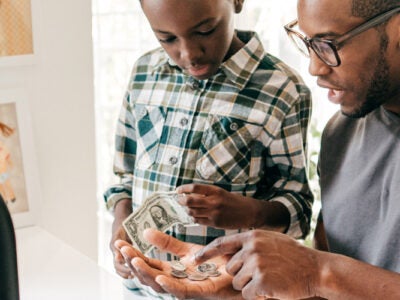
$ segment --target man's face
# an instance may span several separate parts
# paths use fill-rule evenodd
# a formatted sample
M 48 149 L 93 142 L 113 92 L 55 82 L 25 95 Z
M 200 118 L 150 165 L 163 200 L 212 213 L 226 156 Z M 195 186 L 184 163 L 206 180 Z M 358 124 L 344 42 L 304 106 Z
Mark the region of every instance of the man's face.
M 395 31 L 394 26 L 390 20 L 385 31 L 385 26 L 370 29 L 358 35 L 346 42 L 338 51 L 341 61 L 341 65 L 337 67 L 330 67 L 322 62 L 311 49 L 309 72 L 313 75 L 318 77 L 317 82 L 319 86 L 329 89 L 328 96 L 329 100 L 340 105 L 343 114 L 352 117 L 361 117 L 383 104 L 397 111 L 400 110 L 400 104 L 396 103 L 398 98 L 400 85 L 399 76 L 399 54 L 398 43 L 391 33 Z M 351 10 L 351 0 L 299 0 L 298 10 L 299 26 L 307 37 L 321 37 L 329 39 L 334 39 L 352 29 L 366 20 L 353 16 Z
M 206 79 L 215 74 L 223 61 L 241 47 L 241 42 L 234 34 L 234 23 L 235 5 L 233 0 L 192 0 L 188 1 L 176 0 L 142 0 L 142 8 L 156 36 L 171 59 L 181 68 L 187 73 L 198 79 Z

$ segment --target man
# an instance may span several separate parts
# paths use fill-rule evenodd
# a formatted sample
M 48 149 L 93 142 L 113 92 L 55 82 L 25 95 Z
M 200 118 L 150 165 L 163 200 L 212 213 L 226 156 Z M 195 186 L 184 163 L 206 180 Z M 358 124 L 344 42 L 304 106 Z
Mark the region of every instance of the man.
M 328 99 L 340 105 L 342 111 L 332 118 L 323 132 L 319 166 L 322 196 L 322 212 L 316 232 L 316 246 L 320 249 L 329 249 L 331 253 L 304 247 L 292 239 L 282 234 L 257 230 L 215 240 L 195 255 L 197 263 L 222 255 L 231 257 L 226 265 L 226 271 L 233 276 L 232 285 L 245 299 L 269 298 L 296 299 L 316 296 L 332 299 L 400 299 L 400 240 L 397 235 L 400 230 L 400 63 L 400 1 L 362 0 L 298 0 L 298 22 L 292 22 L 286 26 L 287 32 L 310 57 L 310 73 L 315 76 L 320 87 L 329 88 Z M 149 275 L 160 288 L 183 298 L 201 296 L 201 291 L 207 290 L 206 298 L 211 298 L 223 290 L 224 285 L 211 278 L 208 283 L 198 283 L 184 286 L 165 274 L 168 269 L 166 265 L 157 265 L 148 261 L 148 266 L 137 258 L 132 261 L 135 267 L 150 282 Z M 146 236 L 155 244 L 168 251 L 189 247 L 189 245 L 175 244 L 172 240 L 153 232 L 147 232 Z M 297 24 L 303 34 L 294 29 Z

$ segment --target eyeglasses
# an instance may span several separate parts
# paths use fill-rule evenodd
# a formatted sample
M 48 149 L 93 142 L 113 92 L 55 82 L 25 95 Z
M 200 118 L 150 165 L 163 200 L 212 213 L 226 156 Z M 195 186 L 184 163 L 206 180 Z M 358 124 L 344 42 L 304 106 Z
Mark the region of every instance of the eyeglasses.
M 348 40 L 361 33 L 382 23 L 400 11 L 400 7 L 395 7 L 395 8 L 377 15 L 368 20 L 335 39 L 328 39 L 316 37 L 314 38 L 308 38 L 293 29 L 298 23 L 297 19 L 284 26 L 286 32 L 297 48 L 305 55 L 309 57 L 310 47 L 323 62 L 332 67 L 340 66 L 341 62 L 338 52 L 341 46 Z

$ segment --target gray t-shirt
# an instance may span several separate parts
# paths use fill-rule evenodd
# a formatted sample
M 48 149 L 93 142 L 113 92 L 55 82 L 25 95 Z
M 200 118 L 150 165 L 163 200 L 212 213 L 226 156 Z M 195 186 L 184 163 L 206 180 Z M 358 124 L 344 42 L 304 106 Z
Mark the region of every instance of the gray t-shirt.
M 322 200 L 323 219 L 327 235 L 330 251 L 346 255 L 371 264 L 393 271 L 400 272 L 400 117 L 382 108 L 378 108 L 364 118 L 356 119 L 349 118 L 337 113 L 330 121 L 323 132 L 319 165 Z

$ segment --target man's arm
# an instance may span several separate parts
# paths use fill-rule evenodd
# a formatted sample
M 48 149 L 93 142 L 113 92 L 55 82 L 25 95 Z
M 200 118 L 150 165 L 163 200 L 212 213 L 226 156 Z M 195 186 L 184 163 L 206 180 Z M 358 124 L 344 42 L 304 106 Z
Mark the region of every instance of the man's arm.
M 217 238 L 195 255 L 196 262 L 200 263 L 217 256 L 225 255 L 232 256 L 226 266 L 227 272 L 234 277 L 232 283 L 234 288 L 241 291 L 245 299 L 252 299 L 261 295 L 271 298 L 300 299 L 318 296 L 332 300 L 338 299 L 400 299 L 400 274 L 382 269 L 345 256 L 321 251 L 306 247 L 286 235 L 274 232 L 257 230 L 249 232 Z
M 314 234 L 313 245 L 315 249 L 323 251 L 329 251 L 328 242 L 327 242 L 325 230 L 323 221 L 321 217 L 319 217 L 317 223 L 316 228 Z
M 325 253 L 323 264 L 320 269 L 321 279 L 318 289 L 323 297 L 334 300 L 338 299 L 380 299 L 391 300 L 400 299 L 400 274 L 382 269 L 353 259 L 345 256 L 329 253 Z

